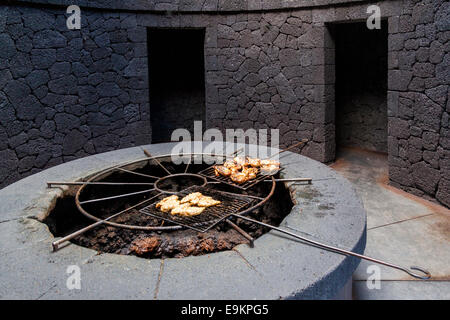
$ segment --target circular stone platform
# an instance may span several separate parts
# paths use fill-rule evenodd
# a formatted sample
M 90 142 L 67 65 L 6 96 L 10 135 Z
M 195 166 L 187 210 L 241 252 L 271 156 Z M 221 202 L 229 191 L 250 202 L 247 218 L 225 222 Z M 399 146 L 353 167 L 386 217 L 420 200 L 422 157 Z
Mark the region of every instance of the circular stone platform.
M 48 213 L 63 192 L 63 188 L 47 188 L 46 181 L 73 181 L 120 163 L 144 158 L 141 146 L 91 156 L 56 166 L 26 178 L 0 190 L 0 298 L 47 299 L 278 299 L 324 299 L 337 297 L 351 277 L 359 262 L 357 258 L 347 257 L 307 245 L 274 231 L 265 234 L 256 240 L 253 249 L 244 244 L 237 246 L 234 250 L 179 259 L 149 260 L 136 257 L 111 254 L 100 254 L 90 249 L 71 244 L 56 252 L 51 252 L 51 242 L 55 239 L 45 224 L 40 222 Z M 366 217 L 363 205 L 349 182 L 330 168 L 318 162 L 294 153 L 285 153 L 281 159 L 284 170 L 280 177 L 310 177 L 314 182 L 310 185 L 288 183 L 295 204 L 291 213 L 282 221 L 281 226 L 309 238 L 363 254 L 366 238 Z M 68 290 L 67 281 L 71 274 L 66 271 L 71 264 L 80 267 L 81 289 Z M 174 143 L 143 146 L 154 155 L 170 154 Z

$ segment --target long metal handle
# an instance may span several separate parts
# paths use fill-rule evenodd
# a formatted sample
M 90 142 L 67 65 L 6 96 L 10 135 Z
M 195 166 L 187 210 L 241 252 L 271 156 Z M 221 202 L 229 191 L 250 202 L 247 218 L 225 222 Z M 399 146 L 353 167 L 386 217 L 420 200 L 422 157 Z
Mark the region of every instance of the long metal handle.
M 274 179 L 276 183 L 277 182 L 308 182 L 308 184 L 311 184 L 312 180 L 312 178 L 281 178 L 279 179 Z M 272 180 L 262 180 L 265 182 L 272 182 Z
M 54 186 L 65 185 L 111 185 L 111 186 L 115 185 L 119 186 L 130 185 L 134 186 L 145 185 L 154 185 L 154 183 L 141 182 L 137 183 L 116 182 L 93 182 L 73 181 L 69 182 L 57 181 L 48 181 L 46 185 L 50 188 Z
M 309 141 L 308 139 L 304 139 L 300 141 L 301 142 L 296 143 L 285 149 L 283 149 L 273 155 L 268 158 L 269 159 L 274 157 L 275 156 L 290 150 L 298 146 L 300 146 L 300 145 Z
M 122 194 L 102 198 L 92 199 L 78 202 L 81 204 L 91 203 L 96 202 L 102 201 L 115 199 L 123 197 L 131 196 L 140 194 L 145 193 L 151 192 L 157 189 L 153 188 L 152 189 L 148 189 L 130 193 Z
M 420 267 L 416 266 L 412 266 L 408 268 L 403 267 L 383 261 L 366 256 L 346 250 L 342 249 L 332 246 L 328 245 L 312 240 L 306 238 L 291 232 L 250 218 L 237 214 L 233 214 L 235 217 L 255 223 L 272 229 L 296 238 L 303 241 L 325 249 L 333 251 L 341 254 L 354 256 L 359 258 L 400 270 L 405 272 L 415 278 L 419 279 L 426 280 L 431 278 L 431 274 L 426 270 Z M 421 272 L 422 274 L 411 271 L 414 270 Z
M 245 238 L 249 241 L 250 248 L 254 246 L 254 238 L 237 225 L 228 219 L 224 220 L 233 228 L 238 232 Z
M 162 169 L 166 171 L 169 175 L 172 174 L 166 167 L 164 167 L 156 157 L 152 156 L 150 152 L 145 149 L 143 149 L 144 154 L 149 158 L 155 161 Z

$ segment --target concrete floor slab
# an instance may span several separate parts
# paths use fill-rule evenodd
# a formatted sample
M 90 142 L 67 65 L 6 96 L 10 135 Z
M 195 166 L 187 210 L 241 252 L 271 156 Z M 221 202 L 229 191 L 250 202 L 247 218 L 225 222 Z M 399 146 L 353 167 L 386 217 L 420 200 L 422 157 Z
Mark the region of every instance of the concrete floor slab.
M 450 210 L 439 205 L 409 194 L 388 185 L 388 172 L 387 155 L 355 149 L 346 148 L 339 151 L 337 161 L 331 166 L 351 182 L 362 200 L 367 213 L 367 240 L 365 255 L 405 267 L 417 265 L 426 269 L 432 273 L 432 279 L 428 281 L 421 281 L 415 280 L 404 272 L 380 265 L 381 290 L 368 290 L 365 280 L 372 274 L 367 273 L 367 268 L 374 263 L 362 260 L 354 274 L 354 298 L 359 299 L 448 299 L 450 291 Z
M 400 190 L 396 190 L 388 185 L 388 175 L 387 156 L 372 152 L 367 152 L 355 149 L 343 149 L 339 154 L 338 160 L 330 166 L 336 170 L 350 181 L 351 181 L 362 200 L 367 213 L 367 228 L 369 229 L 380 226 L 433 213 L 433 205 L 408 194 Z
M 450 227 L 450 219 L 436 214 L 402 222 L 366 231 L 368 235 L 365 253 L 366 255 L 380 259 L 406 267 L 416 265 L 427 269 L 432 275 L 434 279 L 450 279 L 450 234 L 448 231 Z M 411 280 L 412 278 L 403 272 L 387 267 L 382 267 L 381 280 Z M 367 279 L 367 275 L 366 268 L 373 263 L 363 260 L 353 276 L 358 280 Z

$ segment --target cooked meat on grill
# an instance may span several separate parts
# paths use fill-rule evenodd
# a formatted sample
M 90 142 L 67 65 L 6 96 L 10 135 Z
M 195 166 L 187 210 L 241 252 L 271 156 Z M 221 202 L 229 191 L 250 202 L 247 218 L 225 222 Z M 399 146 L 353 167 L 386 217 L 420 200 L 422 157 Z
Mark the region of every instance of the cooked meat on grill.
M 223 165 L 224 167 L 228 168 L 236 166 L 235 162 L 231 160 L 228 160 L 224 162 Z
M 260 167 L 261 163 L 261 160 L 257 158 L 253 158 L 247 157 L 247 163 L 252 167 L 256 167 L 254 168 Z
M 276 172 L 280 169 L 280 162 L 273 160 L 265 159 L 267 160 L 261 160 L 261 165 L 260 169 L 262 174 L 266 175 L 270 175 L 275 173 Z
M 170 211 L 172 215 L 189 216 L 195 216 L 201 214 L 205 209 L 205 207 L 201 207 L 191 206 L 190 203 L 183 203 L 185 204 L 181 204 Z
M 173 195 L 163 199 L 159 202 L 156 204 L 156 208 L 158 208 L 163 212 L 169 212 L 180 204 L 180 200 L 179 202 L 178 197 L 179 196 Z
M 191 202 L 198 202 L 198 201 L 203 195 L 199 192 L 193 192 L 195 193 L 191 193 L 181 199 L 180 204 L 189 203 L 194 204 Z
M 240 184 L 247 182 L 250 178 L 249 178 L 248 174 L 247 174 L 243 172 L 236 172 L 232 174 L 231 175 L 230 177 L 233 182 Z
M 274 164 L 268 164 L 270 165 L 265 165 L 260 167 L 261 173 L 265 175 L 267 175 L 272 174 L 276 172 L 280 169 L 279 166 L 278 166 Z
M 243 167 L 242 173 L 246 174 L 249 178 L 250 179 L 255 179 L 257 175 L 258 171 L 258 169 L 253 167 L 245 167 L 244 169 Z
M 248 164 L 245 158 L 237 156 L 233 160 L 236 165 L 243 167 L 247 165 L 248 165 Z
M 195 216 L 201 214 L 205 209 L 205 207 L 200 207 L 190 206 L 184 210 L 184 215 L 187 216 Z
M 280 167 L 278 166 L 280 166 L 280 162 L 273 160 L 265 159 L 267 160 L 261 160 L 260 163 L 261 166 L 265 166 L 272 165 Z
M 185 209 L 189 208 L 191 206 L 190 203 L 182 203 L 184 204 L 179 204 L 179 205 L 172 209 L 170 213 L 173 215 L 184 215 Z
M 222 175 L 223 176 L 230 176 L 232 172 L 230 169 L 224 166 L 214 166 L 215 175 L 218 176 Z
M 247 158 L 240 157 L 236 157 L 232 160 L 228 160 L 221 166 L 214 166 L 214 171 L 216 176 L 230 177 L 231 180 L 236 183 L 241 184 L 246 182 L 257 177 L 259 170 L 265 175 L 270 175 L 276 173 L 280 168 L 280 164 L 278 161 L 269 159 L 263 160 L 257 158 L 245 157 Z
M 229 169 L 233 172 L 233 171 L 237 171 L 242 169 L 242 166 L 237 164 L 234 161 L 228 160 L 222 165 L 225 167 Z
M 208 207 L 217 205 L 221 203 L 221 201 L 216 200 L 209 196 L 205 196 L 203 195 L 199 200 L 197 204 L 196 205 L 200 207 Z
M 187 195 L 180 200 L 178 200 L 178 196 L 174 195 L 165 198 L 156 204 L 156 208 L 158 208 L 164 212 L 169 212 L 173 215 L 177 215 L 189 217 L 190 216 L 195 216 L 200 214 L 208 207 L 218 205 L 221 201 L 216 200 L 209 196 L 206 196 L 199 192 L 195 192 Z

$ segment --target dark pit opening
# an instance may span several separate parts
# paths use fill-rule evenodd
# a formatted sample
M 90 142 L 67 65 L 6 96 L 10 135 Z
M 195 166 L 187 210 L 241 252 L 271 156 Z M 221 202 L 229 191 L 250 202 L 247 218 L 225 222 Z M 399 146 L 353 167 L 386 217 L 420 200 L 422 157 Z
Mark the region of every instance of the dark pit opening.
M 335 95 L 336 117 L 335 121 L 336 127 L 336 149 L 339 153 L 339 147 L 353 147 L 380 152 L 387 153 L 387 51 L 387 41 L 388 37 L 387 26 L 387 21 L 382 21 L 380 29 L 368 29 L 365 22 L 335 24 L 330 27 L 335 41 L 336 72 Z
M 174 130 L 180 128 L 186 128 L 192 133 L 194 129 L 194 121 L 201 121 L 205 128 L 205 87 L 204 64 L 204 29 L 162 29 L 148 28 L 148 53 L 150 112 L 152 131 L 152 143 L 171 141 L 171 135 Z
M 112 253 L 128 255 L 134 255 L 146 258 L 156 258 L 185 257 L 191 255 L 198 255 L 233 249 L 236 245 L 249 242 L 241 234 L 227 224 L 223 222 L 204 233 L 189 229 L 170 231 L 146 231 L 132 230 L 105 225 L 99 226 L 73 239 L 73 243 L 96 250 L 101 253 Z M 45 221 L 53 235 L 57 237 L 63 237 L 94 222 L 79 212 L 75 204 L 75 194 L 78 187 L 73 187 L 63 196 L 58 199 L 54 208 L 49 214 Z M 293 205 L 290 192 L 281 181 L 276 186 L 274 194 L 266 204 L 248 215 L 253 218 L 272 225 L 279 225 L 283 218 L 290 213 Z M 103 219 L 130 206 L 156 194 L 157 193 L 143 194 L 123 198 L 119 198 L 105 202 L 88 203 L 83 205 L 86 210 L 95 216 Z M 81 201 L 147 189 L 149 186 L 101 186 L 87 186 L 81 194 Z M 144 226 L 150 225 L 157 226 L 162 224 L 161 220 L 142 214 L 137 210 L 132 210 L 111 220 L 117 223 Z M 231 192 L 237 192 L 261 197 L 265 197 L 269 192 L 272 184 L 263 182 L 246 191 L 241 191 L 236 188 L 221 184 L 214 184 L 214 189 Z M 149 182 L 150 178 L 142 177 L 119 171 L 115 171 L 101 181 L 120 182 Z M 238 219 L 231 219 L 255 239 L 270 230 L 266 228 Z M 148 164 L 132 171 L 158 176 L 162 176 L 166 173 L 156 164 Z M 172 173 L 184 173 L 185 165 L 175 165 L 170 162 L 162 162 Z M 206 168 L 206 164 L 191 164 L 189 172 L 197 172 Z M 169 226 L 170 222 L 165 221 L 164 225 Z M 171 187 L 175 190 L 179 187 L 175 185 Z M 176 184 L 176 180 L 171 180 Z

